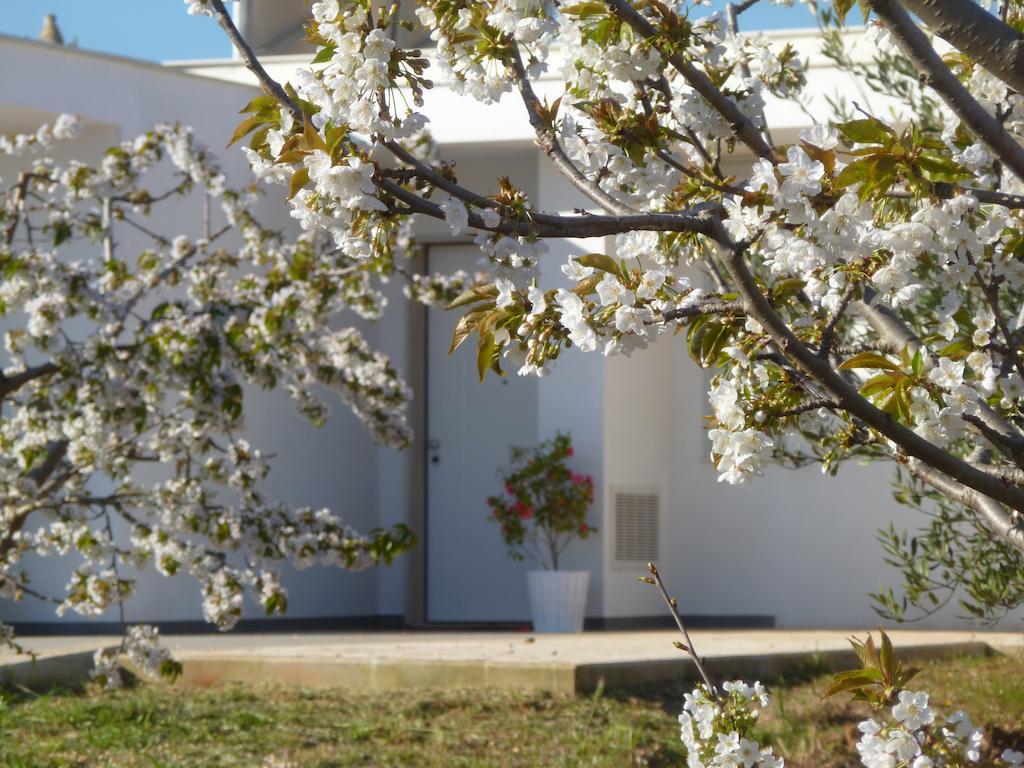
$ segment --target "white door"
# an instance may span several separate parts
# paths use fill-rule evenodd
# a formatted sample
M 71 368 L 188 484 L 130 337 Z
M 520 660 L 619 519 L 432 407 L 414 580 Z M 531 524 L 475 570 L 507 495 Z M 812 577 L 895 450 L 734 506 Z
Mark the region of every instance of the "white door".
M 431 622 L 528 621 L 529 614 L 525 575 L 531 564 L 514 561 L 507 556 L 497 524 L 489 521 L 486 498 L 503 490 L 497 471 L 507 463 L 509 446 L 535 444 L 537 433 L 537 379 L 517 376 L 513 369 L 502 379 L 490 373 L 482 384 L 476 372 L 476 338 L 469 339 L 449 358 L 448 351 L 455 326 L 464 310 L 428 309 L 427 390 L 427 412 L 426 619 Z M 429 270 L 448 274 L 461 268 L 471 272 L 481 252 L 474 246 L 453 245 L 429 248 Z

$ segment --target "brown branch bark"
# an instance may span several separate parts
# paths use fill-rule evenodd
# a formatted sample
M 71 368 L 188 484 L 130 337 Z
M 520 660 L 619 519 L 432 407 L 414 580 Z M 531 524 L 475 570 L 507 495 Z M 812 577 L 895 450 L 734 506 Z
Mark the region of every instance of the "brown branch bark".
M 41 487 L 57 468 L 63 460 L 67 451 L 68 443 L 65 439 L 51 444 L 43 463 L 28 473 L 28 477 L 34 482 L 37 488 Z M 4 561 L 14 545 L 17 533 L 21 531 L 35 507 L 32 507 L 12 517 L 3 531 L 0 540 L 0 562 Z
M 696 316 L 704 314 L 728 314 L 745 315 L 745 309 L 742 303 L 738 301 L 707 300 L 689 306 L 666 311 L 663 316 L 666 321 L 672 321 Z
M 1024 551 L 1024 529 L 1002 506 L 991 499 L 937 471 L 930 467 L 911 462 L 907 466 L 908 471 L 915 477 L 980 515 L 990 529 L 1018 550 Z
M 1024 35 L 1002 21 L 971 0 L 903 0 L 903 4 L 927 26 L 929 30 L 981 64 L 987 70 L 1018 92 L 1024 94 Z
M 921 341 L 906 325 L 890 307 L 878 301 L 876 293 L 872 288 L 865 286 L 862 300 L 853 302 L 853 306 L 885 343 L 891 345 L 896 353 L 905 349 L 912 354 L 924 346 Z M 994 411 L 986 403 L 980 402 L 977 416 L 965 415 L 963 419 L 976 428 L 1003 455 L 1018 464 L 1024 461 L 1024 436 L 1009 422 Z
M 0 375 L 0 400 L 15 392 L 23 386 L 31 381 L 51 375 L 60 369 L 54 362 L 48 362 L 43 364 L 25 369 L 9 376 Z
M 710 233 L 713 229 L 718 207 L 715 203 L 703 203 L 685 211 L 670 213 L 643 213 L 619 216 L 597 215 L 559 215 L 539 213 L 532 214 L 529 221 L 503 221 L 495 227 L 486 226 L 480 216 L 474 212 L 469 213 L 469 225 L 477 229 L 511 235 L 560 238 L 565 237 L 597 237 L 641 230 Z M 375 182 L 379 188 L 406 204 L 416 212 L 436 218 L 443 219 L 445 215 L 438 204 L 426 200 L 388 179 L 380 179 Z
M 21 219 L 20 214 L 21 207 L 27 192 L 27 187 L 32 175 L 25 173 L 21 173 L 15 186 L 12 201 L 12 206 L 13 212 L 12 219 L 5 230 L 4 235 L 4 242 L 8 247 L 12 244 L 17 227 Z
M 653 562 L 649 562 L 647 566 L 651 576 L 643 579 L 649 583 L 655 585 L 669 610 L 677 626 L 685 640 L 685 644 L 681 643 L 677 644 L 680 649 L 690 655 L 707 689 L 708 695 L 715 700 L 719 700 L 719 695 L 708 674 L 704 665 L 704 660 L 697 652 L 694 646 L 679 612 L 677 600 L 669 595 L 665 587 L 659 571 Z
M 274 98 L 289 111 L 294 120 L 301 126 L 304 121 L 304 116 L 299 106 L 292 101 L 279 83 L 270 77 L 253 51 L 235 25 L 222 0 L 208 0 L 210 6 L 214 12 L 214 17 L 220 27 L 225 31 L 244 63 L 247 69 L 255 75 L 262 89 Z
M 897 0 L 868 0 L 870 6 L 885 23 L 897 40 L 902 50 L 918 69 L 922 83 L 933 89 L 999 159 L 1020 178 L 1024 179 L 1024 149 L 1006 130 L 1001 122 L 984 108 L 967 90 L 943 62 L 932 46 L 924 32 L 918 27 Z

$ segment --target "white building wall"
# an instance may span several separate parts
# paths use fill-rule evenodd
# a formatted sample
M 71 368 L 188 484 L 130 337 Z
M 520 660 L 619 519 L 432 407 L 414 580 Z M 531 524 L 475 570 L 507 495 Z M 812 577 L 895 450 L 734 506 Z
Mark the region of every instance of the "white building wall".
M 596 354 L 571 349 L 563 352 L 551 374 L 540 380 L 538 431 L 540 439 L 550 438 L 561 432 L 572 434 L 575 454 L 572 463 L 574 470 L 594 477 L 595 499 L 588 520 L 600 530 L 596 536 L 572 542 L 565 551 L 564 570 L 587 570 L 591 572 L 586 617 L 602 617 L 606 615 L 604 553 L 604 542 L 607 536 L 606 522 L 602 513 L 605 485 L 603 479 L 605 468 L 604 454 L 607 444 L 606 425 L 603 412 L 604 390 L 603 359 Z M 558 173 L 543 153 L 534 149 L 537 164 L 539 185 L 536 198 L 538 206 L 547 211 L 568 213 L 576 209 L 594 207 Z M 560 267 L 572 255 L 607 252 L 609 243 L 604 237 L 547 242 L 550 252 L 542 262 L 539 282 L 546 290 L 561 284 L 569 288 L 568 280 L 560 273 Z

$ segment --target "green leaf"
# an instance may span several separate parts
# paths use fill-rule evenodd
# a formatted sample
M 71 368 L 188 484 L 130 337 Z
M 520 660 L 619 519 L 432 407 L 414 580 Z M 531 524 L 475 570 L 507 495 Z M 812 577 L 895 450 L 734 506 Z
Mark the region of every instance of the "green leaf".
M 727 345 L 732 336 L 732 327 L 715 323 L 709 327 L 708 331 L 703 334 L 699 351 L 699 363 L 704 367 L 708 367 L 714 364 L 722 350 Z
M 872 668 L 876 669 L 880 669 L 878 653 L 872 637 L 869 633 L 865 641 L 861 641 L 854 637 L 850 637 L 849 641 L 866 669 Z
M 884 373 L 872 377 L 865 382 L 864 386 L 860 389 L 860 393 L 865 397 L 872 397 L 883 393 L 894 388 L 904 374 Z
M 896 179 L 898 166 L 896 159 L 888 155 L 881 155 L 871 166 L 869 179 L 860 189 L 858 195 L 861 200 L 866 200 L 873 197 L 877 198 L 886 193 Z
M 840 692 L 867 687 L 877 683 L 869 677 L 860 674 L 861 670 L 853 670 L 854 676 L 840 680 L 834 680 L 832 684 L 828 687 L 823 695 L 823 698 L 832 696 Z
M 489 331 L 480 335 L 477 354 L 477 370 L 480 382 L 485 380 L 487 370 L 491 367 L 497 347 L 493 333 Z
M 474 286 L 465 291 L 448 304 L 446 309 L 453 309 L 472 304 L 489 299 L 493 299 L 497 297 L 498 293 L 497 287 L 492 284 L 480 286 Z
M 890 144 L 894 137 L 894 131 L 881 121 L 875 118 L 864 118 L 841 123 L 837 127 L 839 132 L 848 143 L 861 143 L 868 144 L 872 143 L 886 145 Z
M 916 164 L 926 173 L 931 181 L 938 182 L 952 183 L 971 178 L 972 174 L 963 166 L 949 158 L 930 153 L 922 153 L 916 160 Z
M 690 323 L 687 336 L 688 351 L 692 359 L 704 368 L 711 366 L 718 357 L 721 351 L 729 342 L 733 333 L 733 328 L 710 319 L 706 316 L 699 316 Z
M 911 364 L 912 370 L 915 376 L 919 377 L 923 375 L 924 369 L 924 356 L 921 348 L 918 348 L 913 356 Z
M 249 144 L 250 148 L 257 151 L 265 142 L 271 126 L 266 124 L 254 132 Z
M 303 167 L 294 173 L 290 181 L 289 190 L 289 199 L 294 198 L 299 191 L 309 182 L 309 168 Z
M 881 403 L 881 410 L 899 420 L 900 418 L 901 406 L 898 391 L 898 383 L 896 388 L 894 388 L 890 395 Z
M 840 24 L 844 24 L 845 18 L 854 4 L 854 0 L 835 0 L 833 4 L 836 19 Z
M 477 329 L 481 322 L 487 315 L 490 308 L 486 307 L 470 311 L 459 320 L 456 326 L 448 354 L 451 355 L 470 336 L 473 331 Z
M 592 275 L 589 277 L 585 278 L 581 281 L 572 289 L 574 293 L 582 297 L 593 293 L 596 291 L 596 287 L 600 282 L 602 277 L 598 275 Z
M 160 677 L 174 682 L 183 672 L 183 667 L 181 663 L 172 659 L 163 659 L 161 662 L 159 672 Z
M 772 288 L 772 295 L 774 299 L 781 299 L 799 294 L 805 288 L 806 284 L 804 280 L 799 278 L 790 278 L 777 282 Z
M 56 247 L 72 237 L 73 231 L 71 226 L 65 222 L 62 221 L 57 224 L 54 229 L 53 242 L 54 247 Z
M 323 138 L 307 118 L 304 122 L 303 136 L 307 147 L 311 150 L 320 150 L 328 153 L 328 147 Z
M 338 126 L 330 129 L 326 132 L 325 141 L 328 147 L 328 151 L 333 159 L 339 159 L 338 155 L 343 154 L 338 150 L 344 147 L 343 141 L 348 135 L 348 131 L 346 127 L 342 126 Z
M 887 683 L 892 681 L 895 670 L 895 653 L 893 645 L 890 639 L 883 629 L 879 627 L 881 638 L 880 668 Z
M 606 254 L 594 253 L 590 253 L 576 258 L 575 260 L 583 266 L 594 268 L 618 276 L 620 272 L 619 266 L 615 260 Z
M 264 94 L 253 99 L 244 107 L 240 110 L 239 114 L 259 112 L 265 109 L 277 106 L 277 102 L 276 98 L 270 95 Z
M 941 348 L 938 352 L 938 356 L 943 357 L 947 357 L 953 360 L 960 360 L 967 356 L 973 349 L 973 345 L 965 340 L 958 340 L 952 342 Z
M 256 128 L 268 121 L 263 117 L 258 115 L 254 115 L 242 121 L 236 129 L 227 145 L 229 147 L 247 135 Z
M 837 367 L 841 370 L 846 370 L 862 368 L 877 369 L 882 369 L 894 371 L 901 371 L 899 365 L 880 354 L 872 352 L 861 352 L 845 360 Z
M 559 7 L 559 12 L 564 14 L 582 17 L 600 15 L 605 15 L 609 12 L 606 4 L 602 2 L 593 1 L 589 2 L 582 2 L 571 5 Z
M 836 177 L 834 183 L 835 189 L 842 189 L 857 183 L 863 182 L 869 178 L 871 174 L 871 167 L 877 160 L 873 154 L 872 156 L 859 160 L 853 162 L 844 167 Z
M 311 63 L 316 64 L 329 62 L 333 57 L 335 53 L 335 48 L 331 46 L 325 46 L 320 49 L 314 58 Z

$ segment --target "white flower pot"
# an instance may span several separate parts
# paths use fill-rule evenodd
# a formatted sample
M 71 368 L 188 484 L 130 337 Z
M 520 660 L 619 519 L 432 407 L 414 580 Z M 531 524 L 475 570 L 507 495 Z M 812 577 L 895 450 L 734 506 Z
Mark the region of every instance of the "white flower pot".
M 590 573 L 586 571 L 545 571 L 528 571 L 527 580 L 534 632 L 540 633 L 569 632 L 582 632 L 584 615 Z

